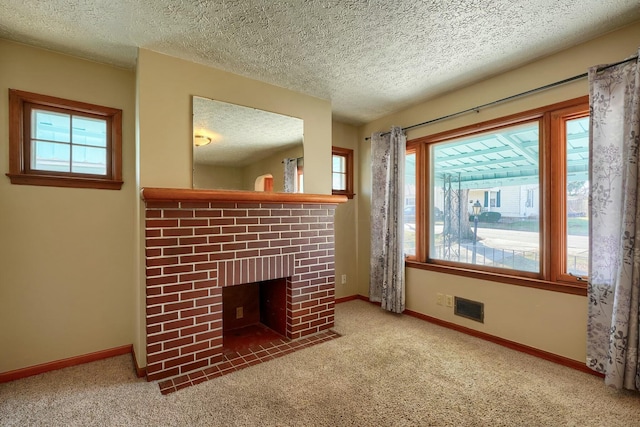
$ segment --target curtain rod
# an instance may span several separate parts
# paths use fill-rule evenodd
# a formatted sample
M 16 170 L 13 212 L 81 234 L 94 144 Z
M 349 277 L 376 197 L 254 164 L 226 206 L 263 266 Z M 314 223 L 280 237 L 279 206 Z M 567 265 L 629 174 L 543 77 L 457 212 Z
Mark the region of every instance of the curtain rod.
M 402 128 L 402 132 L 408 130 L 442 121 L 462 115 L 471 112 L 475 112 L 479 113 L 480 109 L 495 105 L 521 97 L 545 90 L 587 77 L 589 73 L 585 73 L 529 90 L 518 94 L 513 95 L 494 101 L 437 118 Z M 638 59 L 637 55 L 621 61 L 598 68 L 597 72 Z M 387 135 L 391 132 L 385 132 L 381 135 Z M 370 137 L 366 137 L 365 140 L 370 140 Z
M 286 159 L 293 160 L 300 160 L 304 158 L 305 157 L 298 157 L 296 158 L 288 158 Z M 283 164 L 284 164 L 284 160 L 280 162 L 282 163 Z

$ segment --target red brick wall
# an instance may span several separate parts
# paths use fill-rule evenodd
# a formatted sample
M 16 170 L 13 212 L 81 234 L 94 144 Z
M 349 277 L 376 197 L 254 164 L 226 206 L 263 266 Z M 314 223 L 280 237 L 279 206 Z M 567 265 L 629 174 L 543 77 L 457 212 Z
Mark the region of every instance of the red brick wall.
M 222 287 L 287 277 L 287 338 L 295 339 L 334 327 L 334 267 L 334 204 L 282 203 L 171 202 L 147 201 L 146 206 L 146 279 L 147 364 L 148 380 L 156 380 L 182 374 L 220 362 L 222 358 Z

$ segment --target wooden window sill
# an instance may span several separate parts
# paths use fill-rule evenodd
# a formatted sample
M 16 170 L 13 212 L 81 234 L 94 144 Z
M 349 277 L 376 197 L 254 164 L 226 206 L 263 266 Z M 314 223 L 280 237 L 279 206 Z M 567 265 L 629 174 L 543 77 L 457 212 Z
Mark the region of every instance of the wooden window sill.
M 449 274 L 502 283 L 564 293 L 583 296 L 587 295 L 586 283 L 582 282 L 578 282 L 574 284 L 557 282 L 553 282 L 545 280 L 491 272 L 487 272 L 454 266 L 425 263 L 412 260 L 406 260 L 404 265 L 408 268 L 413 268 Z
M 124 181 L 119 181 L 82 177 L 57 176 L 34 174 L 6 173 L 12 184 L 23 185 L 48 186 L 74 188 L 84 188 L 101 189 L 120 190 Z
M 353 199 L 355 195 L 355 193 L 353 193 L 342 191 L 335 191 L 335 190 L 331 192 L 334 195 L 340 195 L 345 196 L 349 199 Z

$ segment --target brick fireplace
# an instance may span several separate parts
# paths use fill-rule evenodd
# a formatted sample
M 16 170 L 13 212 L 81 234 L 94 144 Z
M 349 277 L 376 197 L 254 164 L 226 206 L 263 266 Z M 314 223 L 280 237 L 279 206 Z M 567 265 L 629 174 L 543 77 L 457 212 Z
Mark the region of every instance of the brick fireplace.
M 347 200 L 342 196 L 146 188 L 141 191 L 145 202 L 147 379 L 157 380 L 181 375 L 223 362 L 223 288 L 280 279 L 284 287 L 283 309 L 286 313 L 286 320 L 280 331 L 289 341 L 319 333 L 333 327 L 335 283 L 334 270 L 334 212 L 338 204 Z

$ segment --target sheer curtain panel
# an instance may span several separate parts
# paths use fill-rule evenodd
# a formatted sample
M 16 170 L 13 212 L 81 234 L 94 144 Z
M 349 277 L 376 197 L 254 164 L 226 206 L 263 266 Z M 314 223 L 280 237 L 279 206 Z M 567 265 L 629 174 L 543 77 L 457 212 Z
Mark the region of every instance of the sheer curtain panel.
M 371 138 L 371 168 L 372 185 L 371 208 L 371 251 L 370 286 L 369 297 L 371 301 L 380 302 L 383 309 L 397 313 L 403 313 L 405 305 L 403 234 L 404 178 L 406 138 L 401 128 L 392 126 L 391 132 L 386 134 L 373 134 Z
M 288 193 L 292 193 L 296 192 L 296 187 L 297 165 L 297 159 L 293 158 L 286 158 L 283 160 L 284 166 L 284 192 Z
M 640 268 L 640 221 L 638 208 L 640 121 L 640 67 L 637 59 L 616 65 L 589 69 L 591 115 L 590 136 L 591 164 L 590 176 L 591 184 L 590 279 L 588 294 L 587 365 L 598 372 L 605 374 L 605 383 L 611 387 L 640 390 L 640 370 L 638 365 Z

